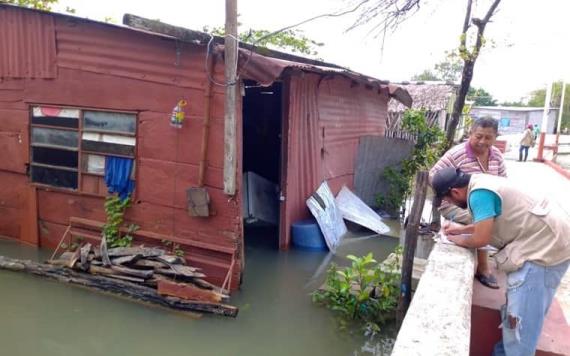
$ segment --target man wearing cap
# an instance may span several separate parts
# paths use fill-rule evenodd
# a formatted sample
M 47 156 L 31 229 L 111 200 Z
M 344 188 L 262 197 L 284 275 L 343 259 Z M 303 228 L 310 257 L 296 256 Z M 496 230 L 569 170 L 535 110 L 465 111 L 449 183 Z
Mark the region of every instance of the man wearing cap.
M 477 173 L 484 173 L 501 176 L 506 176 L 506 168 L 502 154 L 497 148 L 493 146 L 498 134 L 498 121 L 490 117 L 484 117 L 474 121 L 471 127 L 468 140 L 453 147 L 445 153 L 433 167 L 430 171 L 430 181 L 434 174 L 441 169 L 447 167 L 459 168 L 464 172 L 472 174 Z M 478 259 L 475 277 L 479 282 L 488 287 L 494 289 L 499 289 L 496 278 L 492 274 L 488 262 L 488 255 L 486 251 L 478 249 L 477 254 Z M 471 217 L 468 212 L 445 202 L 438 207 L 439 214 L 447 219 L 466 225 L 471 223 Z M 440 201 L 434 201 L 434 208 L 438 205 Z
M 503 339 L 494 348 L 493 355 L 534 355 L 544 320 L 558 286 L 570 263 L 570 214 L 553 200 L 529 193 L 525 190 L 515 187 L 514 183 L 505 178 L 482 174 L 469 175 L 453 168 L 445 168 L 434 174 L 432 186 L 437 196 L 448 202 L 460 207 L 468 209 L 473 218 L 473 224 L 465 226 L 453 224 L 444 227 L 444 231 L 448 236 L 449 240 L 460 246 L 471 248 L 479 248 L 489 244 L 499 250 L 494 256 L 499 269 L 507 273 L 507 301 L 501 310 Z

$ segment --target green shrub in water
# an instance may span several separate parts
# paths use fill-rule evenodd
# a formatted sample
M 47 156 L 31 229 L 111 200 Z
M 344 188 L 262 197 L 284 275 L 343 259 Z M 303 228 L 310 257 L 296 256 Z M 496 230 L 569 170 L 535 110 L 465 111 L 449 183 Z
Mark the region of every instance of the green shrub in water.
M 324 287 L 312 293 L 313 302 L 323 305 L 339 314 L 341 318 L 341 325 L 346 325 L 346 322 L 351 320 L 363 322 L 366 329 L 374 332 L 379 331 L 382 324 L 396 316 L 394 312 L 398 304 L 400 275 L 398 266 L 401 258 L 401 248 L 397 248 L 395 252 L 395 258 L 384 264 L 379 264 L 373 257 L 372 253 L 362 257 L 350 255 L 346 257 L 353 262 L 349 267 L 341 268 L 332 263 L 328 271 Z

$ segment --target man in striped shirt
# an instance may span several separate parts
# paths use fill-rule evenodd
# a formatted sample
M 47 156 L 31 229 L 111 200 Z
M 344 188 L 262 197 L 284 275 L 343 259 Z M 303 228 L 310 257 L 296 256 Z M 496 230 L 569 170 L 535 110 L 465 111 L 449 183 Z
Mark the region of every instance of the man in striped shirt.
M 484 173 L 493 175 L 506 177 L 506 169 L 503 157 L 499 149 L 493 146 L 498 134 L 498 122 L 492 118 L 479 118 L 472 125 L 468 140 L 453 147 L 445 153 L 430 171 L 430 182 L 436 172 L 443 168 L 448 167 L 459 168 L 462 172 L 470 174 Z M 488 287 L 495 289 L 499 288 L 496 279 L 492 274 L 488 262 L 488 255 L 486 251 L 478 250 L 477 255 L 478 259 L 477 270 L 475 277 L 483 284 Z M 467 210 L 460 208 L 443 201 L 438 210 L 442 216 L 449 220 L 467 225 L 471 223 L 472 218 Z M 434 202 L 435 205 L 440 202 Z

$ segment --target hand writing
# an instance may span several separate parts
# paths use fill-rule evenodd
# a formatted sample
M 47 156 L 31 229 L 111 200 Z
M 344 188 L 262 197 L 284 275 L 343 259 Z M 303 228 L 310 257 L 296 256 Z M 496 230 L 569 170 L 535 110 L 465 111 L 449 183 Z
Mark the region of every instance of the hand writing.
M 458 235 L 464 233 L 464 226 L 459 224 L 455 224 L 450 222 L 443 225 L 443 232 L 447 235 Z

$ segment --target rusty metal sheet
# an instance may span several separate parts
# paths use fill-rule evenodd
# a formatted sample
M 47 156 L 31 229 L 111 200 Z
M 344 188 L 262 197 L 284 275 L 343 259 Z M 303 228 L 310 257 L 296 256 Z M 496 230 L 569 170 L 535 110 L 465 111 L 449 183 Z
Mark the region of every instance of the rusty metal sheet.
M 322 81 L 318 91 L 319 121 L 324 141 L 323 160 L 324 179 L 334 179 L 344 176 L 353 176 L 359 140 L 362 136 L 380 136 L 384 134 L 387 111 L 387 102 L 389 98 L 381 91 L 375 90 L 362 85 L 355 85 L 348 79 L 340 77 Z M 330 185 L 336 194 L 337 185 Z M 352 187 L 352 182 L 348 185 Z
M 326 180 L 334 194 L 344 185 L 352 188 L 359 140 L 364 136 L 380 136 L 384 134 L 389 96 L 386 91 L 371 88 L 365 85 L 356 85 L 349 79 L 337 76 L 327 80 L 321 80 L 318 74 L 292 75 L 290 82 L 288 116 L 288 160 L 286 184 L 284 188 L 286 198 L 281 230 L 280 247 L 285 248 L 289 247 L 290 227 L 292 223 L 308 216 L 307 210 L 303 203 L 322 181 Z
M 56 65 L 55 61 L 56 51 L 55 29 L 53 16 L 48 15 L 8 6 L 1 6 L 0 11 L 0 78 L 25 78 L 44 79 L 56 77 Z
M 391 84 L 387 81 L 378 79 L 354 72 L 345 68 L 327 66 L 296 62 L 287 60 L 258 54 L 246 49 L 240 49 L 238 60 L 238 71 L 243 78 L 251 79 L 256 81 L 262 85 L 268 86 L 281 77 L 286 69 L 292 69 L 324 75 L 328 75 L 335 74 L 360 84 L 368 86 L 372 89 L 384 91 L 407 107 L 411 107 L 413 101 L 410 95 L 402 86 L 395 84 Z M 224 46 L 219 46 L 220 52 Z
M 285 197 L 284 218 L 281 223 L 280 242 L 280 248 L 288 248 L 290 241 L 290 225 L 295 222 L 311 215 L 305 204 L 306 199 L 314 192 L 321 182 L 322 174 L 321 154 L 322 140 L 318 124 L 318 111 L 317 92 L 319 76 L 312 74 L 308 74 L 304 76 L 295 76 L 291 78 L 289 87 L 288 126 L 287 178 L 283 189 Z
M 141 80 L 200 89 L 204 87 L 207 81 L 205 69 L 205 46 L 200 46 L 179 42 L 145 34 L 127 29 L 109 26 L 86 20 L 63 17 L 56 17 L 55 22 L 57 37 L 57 58 L 58 66 L 68 68 L 99 73 L 121 77 L 126 77 Z

